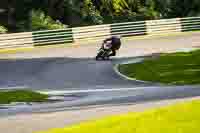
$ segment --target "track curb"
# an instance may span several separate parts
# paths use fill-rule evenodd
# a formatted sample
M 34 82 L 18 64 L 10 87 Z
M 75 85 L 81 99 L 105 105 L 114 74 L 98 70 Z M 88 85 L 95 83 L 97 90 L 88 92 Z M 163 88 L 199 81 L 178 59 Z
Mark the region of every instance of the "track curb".
M 124 74 L 123 74 L 119 71 L 119 67 L 120 65 L 131 64 L 139 63 L 143 61 L 144 61 L 145 58 L 138 58 L 131 60 L 127 61 L 123 61 L 123 62 L 115 64 L 114 66 L 114 70 L 116 74 L 117 74 L 121 77 L 126 80 L 134 81 L 144 83 L 154 83 L 154 82 L 139 80 L 135 79 L 137 78 L 132 78 L 127 76 Z
M 145 59 L 143 58 L 136 58 L 138 59 L 134 59 L 130 61 L 124 61 L 120 63 L 118 63 L 114 65 L 114 69 L 115 73 L 116 73 L 121 77 L 127 80 L 129 80 L 141 82 L 145 83 L 149 83 L 151 82 L 139 80 L 135 79 L 137 78 L 132 78 L 127 76 L 123 74 L 119 71 L 119 66 L 122 65 L 133 63 L 138 63 L 143 61 Z

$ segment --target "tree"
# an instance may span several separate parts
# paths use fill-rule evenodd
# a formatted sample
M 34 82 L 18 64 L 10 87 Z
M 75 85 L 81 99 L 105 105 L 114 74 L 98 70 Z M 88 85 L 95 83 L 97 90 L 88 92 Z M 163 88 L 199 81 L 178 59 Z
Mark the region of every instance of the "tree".
M 31 23 L 32 21 L 32 25 L 31 27 L 32 31 L 39 30 L 43 30 L 50 29 L 48 30 L 58 29 L 62 29 L 67 27 L 68 26 L 64 25 L 58 21 L 54 21 L 50 16 L 46 16 L 44 12 L 40 10 L 33 10 L 32 12 Z
M 91 24 L 103 24 L 103 18 L 98 10 L 96 9 L 91 0 L 84 0 L 83 4 L 83 8 L 81 10 L 81 15 L 84 22 Z
M 181 17 L 192 16 L 196 16 L 200 15 L 200 0 L 138 0 L 18 0 L 4 0 L 0 2 L 0 24 L 5 25 L 9 31 L 15 32 L 22 31 L 27 31 L 31 30 L 31 10 L 41 10 L 45 16 L 49 16 L 55 21 L 59 20 L 62 23 L 71 26 L 91 25 L 96 24 L 109 23 L 129 21 L 144 20 L 149 19 L 168 18 Z
M 6 27 L 0 25 L 0 34 L 7 33 L 7 31 L 8 31 Z
M 80 26 L 82 22 L 81 13 L 81 9 L 83 6 L 83 1 L 77 0 L 65 0 L 64 3 L 64 10 L 65 8 L 64 13 L 63 21 L 66 25 L 67 24 L 71 26 Z M 77 21 L 74 21 L 75 20 Z

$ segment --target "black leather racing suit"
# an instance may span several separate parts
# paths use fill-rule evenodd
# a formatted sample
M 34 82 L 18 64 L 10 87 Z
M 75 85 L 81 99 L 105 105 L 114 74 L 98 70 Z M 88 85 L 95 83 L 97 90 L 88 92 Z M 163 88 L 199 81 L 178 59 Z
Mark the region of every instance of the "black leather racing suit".
M 109 56 L 115 56 L 116 54 L 116 50 L 120 50 L 119 49 L 121 46 L 121 41 L 119 37 L 113 36 L 109 38 L 104 40 L 104 43 L 108 41 L 111 41 L 111 46 L 112 44 L 111 48 L 112 52 Z

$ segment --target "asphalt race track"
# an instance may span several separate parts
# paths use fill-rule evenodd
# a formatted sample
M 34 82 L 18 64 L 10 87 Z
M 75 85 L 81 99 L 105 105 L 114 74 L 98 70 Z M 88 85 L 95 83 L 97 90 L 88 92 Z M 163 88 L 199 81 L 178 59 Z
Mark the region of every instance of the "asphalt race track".
M 165 37 L 161 37 L 158 39 L 153 39 L 124 40 L 124 45 L 117 58 L 107 61 L 96 61 L 92 58 L 96 55 L 97 45 L 85 45 L 74 48 L 52 48 L 30 52 L 25 52 L 13 54 L 2 54 L 0 62 L 0 88 L 22 86 L 28 89 L 41 90 L 83 90 L 114 89 L 119 88 L 120 90 L 111 91 L 75 93 L 68 96 L 75 99 L 64 102 L 52 104 L 25 106 L 19 108 L 9 109 L 1 109 L 0 114 L 5 115 L 19 113 L 45 111 L 53 111 L 67 109 L 71 109 L 74 107 L 81 107 L 90 105 L 123 104 L 143 102 L 151 100 L 152 101 L 158 101 L 162 99 L 172 99 L 197 96 L 200 96 L 200 86 L 171 86 L 167 87 L 156 83 L 146 83 L 134 81 L 129 81 L 116 74 L 113 68 L 115 64 L 124 61 L 132 60 L 155 53 L 180 51 L 185 50 L 189 50 L 192 48 L 198 48 L 200 45 L 200 39 L 199 37 L 200 33 L 192 33 L 189 35 L 173 36 Z
M 145 85 L 139 82 L 129 81 L 124 79 L 119 76 L 114 72 L 113 65 L 123 59 L 114 59 L 110 61 L 98 61 L 98 62 L 93 59 L 88 59 L 82 58 L 84 59 L 62 58 L 41 58 L 39 59 L 34 59 L 12 60 L 4 60 L 0 61 L 1 66 L 0 73 L 1 77 L 0 78 L 0 84 L 1 88 L 5 87 L 5 86 L 9 87 L 20 86 L 27 86 L 27 88 L 36 89 L 83 89 L 110 88 L 129 87 L 133 87 Z

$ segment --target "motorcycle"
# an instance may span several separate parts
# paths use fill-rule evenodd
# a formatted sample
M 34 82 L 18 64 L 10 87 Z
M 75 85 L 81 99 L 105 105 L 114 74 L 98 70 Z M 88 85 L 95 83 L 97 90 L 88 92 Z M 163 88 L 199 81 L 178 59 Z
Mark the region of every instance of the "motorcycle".
M 103 60 L 109 60 L 109 56 L 112 50 L 111 49 L 110 50 L 111 46 L 110 44 L 103 44 L 102 46 L 98 51 L 96 58 L 96 60 L 99 60 L 101 58 Z
M 103 41 L 101 48 L 99 49 L 96 57 L 96 60 L 99 60 L 100 58 L 104 60 L 108 60 L 110 56 L 114 56 L 116 55 L 116 51 L 120 49 L 121 45 L 121 42 L 120 37 L 116 36 L 118 37 L 113 36 L 113 37 L 107 39 Z
M 111 51 L 112 50 L 107 50 L 100 48 L 97 54 L 96 59 L 97 60 L 99 60 L 101 58 L 103 60 L 108 60 L 109 59 L 109 55 Z

